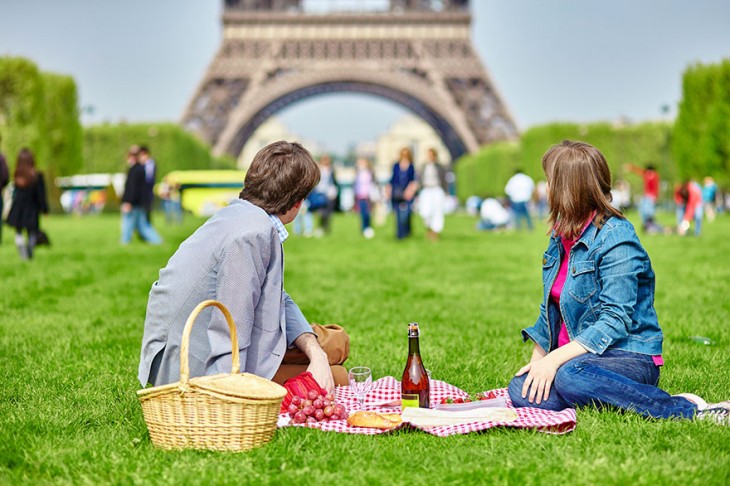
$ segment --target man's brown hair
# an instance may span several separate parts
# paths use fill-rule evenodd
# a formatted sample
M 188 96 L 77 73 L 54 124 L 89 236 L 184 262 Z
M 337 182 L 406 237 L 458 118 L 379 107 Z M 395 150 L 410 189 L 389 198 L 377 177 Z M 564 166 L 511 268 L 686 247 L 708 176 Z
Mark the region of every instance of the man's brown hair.
M 561 237 L 575 239 L 579 237 L 588 218 L 596 211 L 595 225 L 600 229 L 605 221 L 612 216 L 623 218 L 623 214 L 611 205 L 611 173 L 606 160 L 602 153 L 590 144 L 584 142 L 564 140 L 559 144 L 553 146 L 543 155 L 542 164 L 548 183 L 549 221 L 551 226 Z
M 239 197 L 252 203 L 264 209 L 267 213 L 277 215 L 285 213 L 305 198 L 319 182 L 320 172 L 310 153 L 300 144 L 283 141 L 279 141 L 270 144 L 260 150 L 254 157 L 245 177 L 244 186 Z

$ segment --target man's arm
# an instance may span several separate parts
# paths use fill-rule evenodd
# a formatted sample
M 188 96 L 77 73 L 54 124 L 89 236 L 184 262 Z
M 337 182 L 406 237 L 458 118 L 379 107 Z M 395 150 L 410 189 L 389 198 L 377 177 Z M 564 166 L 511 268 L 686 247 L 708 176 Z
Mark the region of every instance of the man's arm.
M 293 347 L 296 340 L 299 336 L 305 333 L 313 333 L 313 329 L 303 314 L 298 306 L 291 298 L 285 290 L 283 292 L 285 303 L 286 338 L 288 347 Z
M 332 391 L 335 387 L 331 369 L 329 365 L 328 359 L 326 354 L 319 344 L 316 336 L 312 333 L 303 333 L 294 342 L 297 347 L 309 358 L 310 364 L 307 369 L 313 376 L 319 385 L 328 391 Z
M 297 305 L 286 292 L 284 292 L 285 304 L 285 310 L 286 332 L 287 343 L 290 347 L 293 345 L 300 349 L 309 359 L 310 364 L 307 370 L 312 374 L 317 382 L 324 388 L 329 391 L 334 390 L 334 383 L 328 357 L 320 345 L 310 325 Z

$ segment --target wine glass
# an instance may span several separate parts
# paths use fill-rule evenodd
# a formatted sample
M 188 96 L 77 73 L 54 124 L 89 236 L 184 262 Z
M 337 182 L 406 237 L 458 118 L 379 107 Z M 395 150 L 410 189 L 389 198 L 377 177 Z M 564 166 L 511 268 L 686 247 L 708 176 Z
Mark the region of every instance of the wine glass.
M 360 405 L 360 410 L 364 409 L 364 400 L 365 396 L 372 388 L 372 373 L 369 367 L 358 366 L 350 369 L 348 375 L 350 386 L 353 392 L 356 396 Z

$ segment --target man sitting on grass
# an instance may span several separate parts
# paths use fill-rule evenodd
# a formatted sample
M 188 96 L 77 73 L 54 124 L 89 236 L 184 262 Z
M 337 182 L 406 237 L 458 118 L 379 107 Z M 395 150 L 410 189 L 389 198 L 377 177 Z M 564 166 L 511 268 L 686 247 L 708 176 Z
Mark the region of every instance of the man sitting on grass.
M 323 388 L 331 391 L 336 384 L 347 384 L 347 373 L 341 365 L 349 354 L 349 340 L 341 328 L 316 326 L 314 330 L 283 287 L 283 241 L 289 236 L 284 226 L 295 218 L 303 201 L 319 180 L 319 170 L 308 151 L 299 144 L 280 141 L 268 145 L 256 154 L 247 173 L 240 197 L 214 215 L 178 248 L 151 288 L 147 309 L 138 378 L 142 384 L 162 385 L 179 380 L 179 356 L 183 328 L 187 318 L 197 304 L 208 299 L 218 300 L 228 308 L 236 324 L 242 370 L 280 383 L 304 371 L 309 371 Z M 227 324 L 221 312 L 208 306 L 197 318 L 190 339 L 190 376 L 197 376 L 231 372 L 231 343 Z

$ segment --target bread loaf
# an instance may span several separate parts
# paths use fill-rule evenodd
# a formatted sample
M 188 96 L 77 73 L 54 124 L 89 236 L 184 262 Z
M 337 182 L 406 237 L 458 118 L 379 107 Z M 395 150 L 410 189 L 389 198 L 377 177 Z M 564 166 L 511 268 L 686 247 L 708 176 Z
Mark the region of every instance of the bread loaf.
M 375 428 L 382 429 L 390 429 L 396 427 L 402 423 L 401 414 L 391 413 L 386 414 L 368 411 L 358 411 L 348 417 L 347 421 L 350 426 Z

